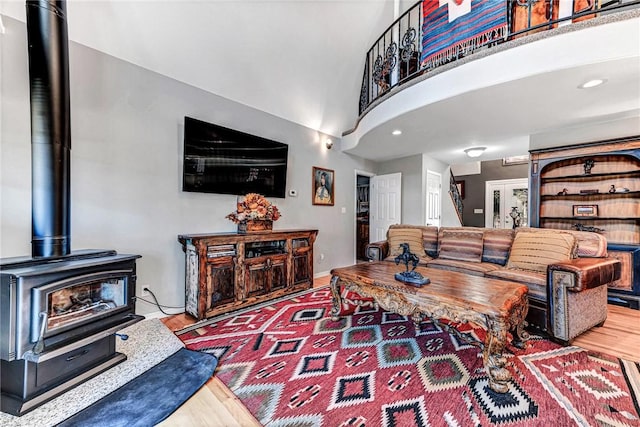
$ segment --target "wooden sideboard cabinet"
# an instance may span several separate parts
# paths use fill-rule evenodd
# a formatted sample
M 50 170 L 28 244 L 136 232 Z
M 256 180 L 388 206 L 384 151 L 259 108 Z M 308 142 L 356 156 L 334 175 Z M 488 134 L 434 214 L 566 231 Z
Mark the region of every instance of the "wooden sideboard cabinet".
M 243 234 L 233 233 L 191 234 L 179 235 L 178 240 L 182 245 L 185 256 L 185 311 L 199 320 L 275 298 L 311 287 L 313 282 L 313 247 L 317 234 L 317 230 L 279 230 Z
M 564 147 L 535 150 L 531 151 L 531 224 L 535 227 L 595 231 L 604 235 L 607 240 L 609 256 L 619 259 L 622 263 L 622 278 L 608 286 L 609 302 L 640 309 L 640 137 L 625 139 L 597 142 Z

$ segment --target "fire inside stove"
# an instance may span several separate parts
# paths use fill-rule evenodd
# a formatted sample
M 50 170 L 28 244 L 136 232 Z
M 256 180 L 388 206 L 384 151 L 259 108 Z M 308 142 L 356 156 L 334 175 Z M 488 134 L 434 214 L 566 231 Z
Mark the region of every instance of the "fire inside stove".
M 84 321 L 89 318 L 111 311 L 126 305 L 126 277 L 103 280 L 99 280 L 68 287 L 49 293 L 47 297 L 47 330 L 49 331 Z

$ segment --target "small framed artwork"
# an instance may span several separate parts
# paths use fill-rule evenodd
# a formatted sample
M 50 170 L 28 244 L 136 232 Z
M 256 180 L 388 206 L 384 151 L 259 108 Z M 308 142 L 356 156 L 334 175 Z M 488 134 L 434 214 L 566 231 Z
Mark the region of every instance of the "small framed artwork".
M 457 188 L 460 195 L 461 199 L 464 199 L 465 197 L 465 181 L 463 180 L 457 180 L 456 183 Z
M 312 174 L 312 185 L 313 183 L 312 201 L 313 205 L 334 206 L 334 201 L 335 175 L 334 170 L 317 167 L 313 167 Z
M 598 205 L 573 205 L 573 213 L 574 217 L 598 217 Z

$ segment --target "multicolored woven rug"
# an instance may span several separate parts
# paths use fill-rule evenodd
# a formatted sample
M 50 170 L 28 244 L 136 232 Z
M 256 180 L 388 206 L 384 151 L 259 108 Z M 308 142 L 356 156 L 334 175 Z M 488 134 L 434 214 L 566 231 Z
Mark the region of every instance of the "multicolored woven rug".
M 353 314 L 333 322 L 330 317 L 330 292 L 328 288 L 320 288 L 299 296 L 260 307 L 215 318 L 181 331 L 178 335 L 187 348 L 215 354 L 221 360 L 216 374 L 263 425 L 283 427 L 324 426 L 482 426 L 497 425 L 520 426 L 640 426 L 640 366 L 605 355 L 592 353 L 577 347 L 563 347 L 534 335 L 524 351 L 510 346 L 507 355 L 513 378 L 508 393 L 498 394 L 488 388 L 480 349 L 445 332 L 433 323 L 426 321 L 416 325 L 408 318 L 390 313 L 376 307 L 358 307 Z M 467 339 L 482 340 L 483 330 L 460 326 Z

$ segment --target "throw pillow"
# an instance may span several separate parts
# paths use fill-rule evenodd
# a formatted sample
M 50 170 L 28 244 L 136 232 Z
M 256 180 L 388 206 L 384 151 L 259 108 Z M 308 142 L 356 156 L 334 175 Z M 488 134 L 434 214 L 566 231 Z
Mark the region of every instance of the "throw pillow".
M 529 232 L 519 231 L 516 235 L 512 246 L 507 268 L 514 269 L 521 269 L 546 273 L 548 265 L 556 262 L 563 261 L 573 258 L 576 244 L 575 237 L 570 234 L 557 231 L 549 232 Z
M 394 258 L 402 253 L 402 249 L 400 246 L 401 243 L 408 243 L 411 252 L 417 255 L 421 259 L 427 258 L 423 247 L 422 230 L 416 227 L 417 228 L 390 228 L 388 231 L 389 255 Z
M 427 255 L 430 257 L 435 258 L 437 257 L 438 249 L 438 227 L 434 226 L 427 226 L 422 229 L 423 246 Z
M 444 230 L 442 236 L 438 258 L 441 259 L 446 259 L 473 262 L 481 262 L 483 247 L 483 232 L 475 231 L 450 231 Z
M 497 264 L 502 266 L 506 265 L 508 259 L 514 236 L 514 231 L 506 229 L 487 229 L 484 233 L 483 243 L 484 247 L 482 257 L 482 261 Z

